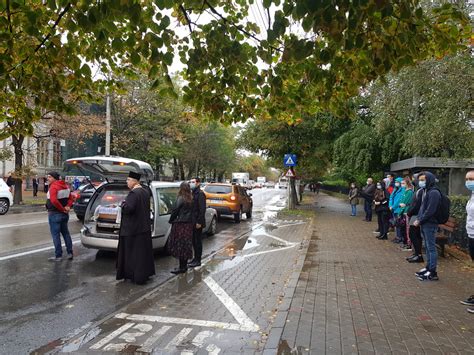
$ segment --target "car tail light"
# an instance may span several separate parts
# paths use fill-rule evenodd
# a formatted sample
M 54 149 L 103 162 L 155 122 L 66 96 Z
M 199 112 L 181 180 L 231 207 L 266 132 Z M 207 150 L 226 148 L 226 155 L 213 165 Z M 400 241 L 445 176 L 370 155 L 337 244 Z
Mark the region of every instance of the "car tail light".
M 231 201 L 235 201 L 237 198 L 235 195 L 231 195 L 230 198 Z

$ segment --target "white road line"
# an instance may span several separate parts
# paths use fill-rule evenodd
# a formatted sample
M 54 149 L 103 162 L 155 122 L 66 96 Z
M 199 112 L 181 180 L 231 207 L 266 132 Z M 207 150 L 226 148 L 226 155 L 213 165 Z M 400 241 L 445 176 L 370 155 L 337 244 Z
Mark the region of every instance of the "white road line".
M 28 251 L 9 255 L 1 257 L 0 256 L 0 261 L 2 261 L 19 257 L 29 255 L 34 254 L 48 250 L 54 249 L 54 246 L 49 246 L 51 247 L 45 247 Z M 74 239 L 73 244 L 77 244 L 80 243 L 80 240 L 75 240 Z M 62 244 L 62 248 L 63 247 L 66 245 Z
M 165 349 L 170 350 L 174 348 L 180 344 L 189 334 L 192 330 L 192 328 L 183 328 L 168 344 L 165 348 Z
M 149 338 L 148 338 L 138 350 L 138 351 L 151 353 L 153 349 L 153 345 L 170 329 L 171 329 L 171 326 L 164 326 L 160 327 L 158 331 L 157 331 Z
M 13 223 L 0 225 L 0 229 L 12 228 L 17 227 L 22 227 L 30 225 L 43 224 L 49 223 L 48 222 L 47 218 L 46 220 L 36 221 L 29 221 Z
M 206 349 L 208 351 L 209 355 L 217 355 L 219 354 L 221 349 L 215 345 L 213 344 L 211 344 L 207 346 Z
M 196 335 L 192 342 L 193 345 L 200 348 L 202 347 L 206 338 L 209 338 L 213 336 L 214 332 L 210 331 L 202 331 Z
M 101 340 L 90 347 L 90 349 L 97 350 L 101 348 L 101 347 L 105 345 L 112 340 L 117 336 L 121 334 L 136 324 L 134 323 L 127 323 L 121 327 L 117 329 Z
M 264 232 L 259 235 L 263 235 L 269 237 L 285 244 L 286 245 L 293 245 L 297 243 L 290 242 L 286 240 L 280 238 L 272 235 L 265 232 Z
M 249 327 L 240 324 L 236 324 L 224 322 L 209 321 L 194 319 L 189 319 L 169 317 L 156 316 L 136 314 L 118 313 L 120 314 L 115 315 L 115 318 L 131 320 L 132 321 L 144 321 L 162 323 L 174 324 L 189 325 L 193 326 L 213 328 L 230 330 L 243 331 L 256 331 L 255 326 Z
M 241 256 L 244 258 L 246 258 L 255 256 L 269 253 L 276 252 L 288 249 L 293 248 L 297 245 L 295 244 L 296 245 L 285 246 L 287 247 L 278 248 L 271 250 L 267 250 L 253 253 L 244 255 Z
M 246 328 L 251 329 L 254 331 L 258 331 L 259 327 L 247 316 L 241 308 L 221 287 L 215 280 L 214 280 L 209 276 L 204 279 L 204 281 L 229 311 L 233 315 L 237 322 Z

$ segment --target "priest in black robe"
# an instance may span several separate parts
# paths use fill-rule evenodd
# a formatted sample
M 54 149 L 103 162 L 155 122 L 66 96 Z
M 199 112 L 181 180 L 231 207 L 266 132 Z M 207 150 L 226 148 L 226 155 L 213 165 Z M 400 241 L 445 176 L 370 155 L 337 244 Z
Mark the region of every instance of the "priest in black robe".
M 118 251 L 116 269 L 117 267 L 117 280 L 128 279 L 137 284 L 144 284 L 150 276 L 155 275 L 155 269 L 151 233 L 150 206 L 150 193 L 148 188 L 144 187 L 140 184 L 141 175 L 134 172 L 130 172 L 127 182 L 127 186 L 131 190 L 121 205 L 121 223 L 119 235 Z

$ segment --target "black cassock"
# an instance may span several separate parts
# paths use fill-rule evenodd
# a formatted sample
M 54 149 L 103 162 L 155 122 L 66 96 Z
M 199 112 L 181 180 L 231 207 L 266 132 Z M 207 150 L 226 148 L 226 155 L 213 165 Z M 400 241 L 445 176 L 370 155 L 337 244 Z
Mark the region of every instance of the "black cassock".
M 139 187 L 130 191 L 122 205 L 122 212 L 121 225 L 119 235 L 118 251 L 116 269 L 117 267 L 117 280 L 128 279 L 138 284 L 145 283 L 149 277 L 155 274 L 155 270 L 152 243 L 151 234 L 150 205 L 150 194 L 147 188 Z

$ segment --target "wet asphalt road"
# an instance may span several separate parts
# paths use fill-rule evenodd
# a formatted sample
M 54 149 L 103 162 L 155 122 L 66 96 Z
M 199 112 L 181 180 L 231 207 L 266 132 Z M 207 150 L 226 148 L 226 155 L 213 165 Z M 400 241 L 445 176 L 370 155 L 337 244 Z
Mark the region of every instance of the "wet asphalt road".
M 51 243 L 46 216 L 40 213 L 5 216 L 0 221 L 0 277 L 2 281 L 0 304 L 0 348 L 2 354 L 25 354 L 41 346 L 63 337 L 80 328 L 90 325 L 93 321 L 104 317 L 168 280 L 173 276 L 168 272 L 177 265 L 174 258 L 157 254 L 155 258 L 156 276 L 144 286 L 139 286 L 126 282 L 115 281 L 115 254 L 86 249 L 79 244 L 74 244 L 75 256 L 73 261 L 64 260 L 59 263 L 52 263 L 45 260 L 53 253 L 52 249 L 2 260 L 5 255 L 13 256 L 17 253 L 50 247 Z M 239 224 L 235 224 L 232 219 L 223 217 L 219 222 L 217 235 L 204 239 L 204 254 L 208 255 L 218 250 L 233 240 L 249 232 L 254 225 L 261 222 L 283 207 L 286 190 L 261 189 L 253 191 L 254 211 L 252 220 L 244 220 Z M 70 226 L 72 236 L 79 231 L 80 225 L 72 214 Z

